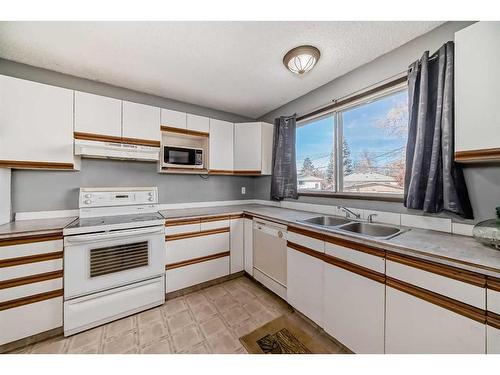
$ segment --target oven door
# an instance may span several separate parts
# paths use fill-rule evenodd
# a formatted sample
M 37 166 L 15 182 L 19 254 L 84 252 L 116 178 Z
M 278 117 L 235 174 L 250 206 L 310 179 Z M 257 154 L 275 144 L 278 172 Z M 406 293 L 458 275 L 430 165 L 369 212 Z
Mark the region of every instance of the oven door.
M 164 228 L 159 226 L 146 228 L 70 236 L 64 238 L 64 292 L 65 300 L 129 284 L 163 274 L 165 265 L 165 253 Z

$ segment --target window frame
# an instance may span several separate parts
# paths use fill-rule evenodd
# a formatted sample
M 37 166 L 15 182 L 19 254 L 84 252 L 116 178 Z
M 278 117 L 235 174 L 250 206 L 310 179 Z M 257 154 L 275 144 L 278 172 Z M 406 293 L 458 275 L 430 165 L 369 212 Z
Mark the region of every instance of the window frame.
M 334 135 L 333 145 L 334 149 L 335 181 L 335 191 L 320 191 L 308 189 L 300 189 L 297 184 L 297 191 L 299 196 L 328 197 L 332 198 L 355 199 L 396 202 L 403 202 L 404 194 L 378 193 L 374 194 L 366 193 L 355 193 L 342 191 L 343 187 L 343 163 L 338 162 L 343 160 L 341 141 L 343 138 L 343 118 L 342 113 L 372 102 L 381 98 L 407 89 L 407 81 L 406 81 L 387 87 L 383 85 L 379 90 L 371 90 L 365 95 L 357 95 L 356 99 L 351 101 L 346 97 L 346 103 L 304 119 L 297 122 L 297 127 L 307 126 L 307 124 L 319 119 L 332 116 L 333 117 Z

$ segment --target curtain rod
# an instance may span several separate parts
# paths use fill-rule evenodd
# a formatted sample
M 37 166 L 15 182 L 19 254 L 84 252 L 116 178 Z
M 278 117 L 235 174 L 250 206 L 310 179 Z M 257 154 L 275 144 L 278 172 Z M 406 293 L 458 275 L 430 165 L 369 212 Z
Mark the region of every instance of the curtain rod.
M 346 96 L 341 97 L 337 99 L 332 100 L 332 103 L 331 103 L 307 113 L 304 114 L 297 117 L 297 121 L 302 121 L 309 118 L 345 105 L 358 100 L 362 98 L 370 95 L 378 91 L 386 89 L 395 86 L 404 82 L 407 80 L 407 72 L 406 70 L 386 79 L 382 80 L 356 91 Z M 384 84 L 380 84 L 381 82 L 385 82 Z

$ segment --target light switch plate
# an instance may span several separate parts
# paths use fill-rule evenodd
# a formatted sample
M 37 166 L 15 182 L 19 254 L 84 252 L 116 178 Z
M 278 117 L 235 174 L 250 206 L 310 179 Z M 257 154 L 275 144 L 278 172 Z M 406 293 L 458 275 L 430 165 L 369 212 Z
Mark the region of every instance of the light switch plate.
M 241 194 L 244 194 L 242 195 L 246 194 L 246 187 L 241 187 Z

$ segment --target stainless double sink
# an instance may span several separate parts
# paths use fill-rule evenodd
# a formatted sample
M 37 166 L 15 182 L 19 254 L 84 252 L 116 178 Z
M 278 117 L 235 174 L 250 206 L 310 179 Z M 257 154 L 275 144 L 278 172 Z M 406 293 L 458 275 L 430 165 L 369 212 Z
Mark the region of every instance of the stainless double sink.
M 319 216 L 308 219 L 296 221 L 297 222 L 320 229 L 333 231 L 336 232 L 350 234 L 363 237 L 382 239 L 389 239 L 407 231 L 396 226 L 377 224 L 345 218 L 332 216 Z

